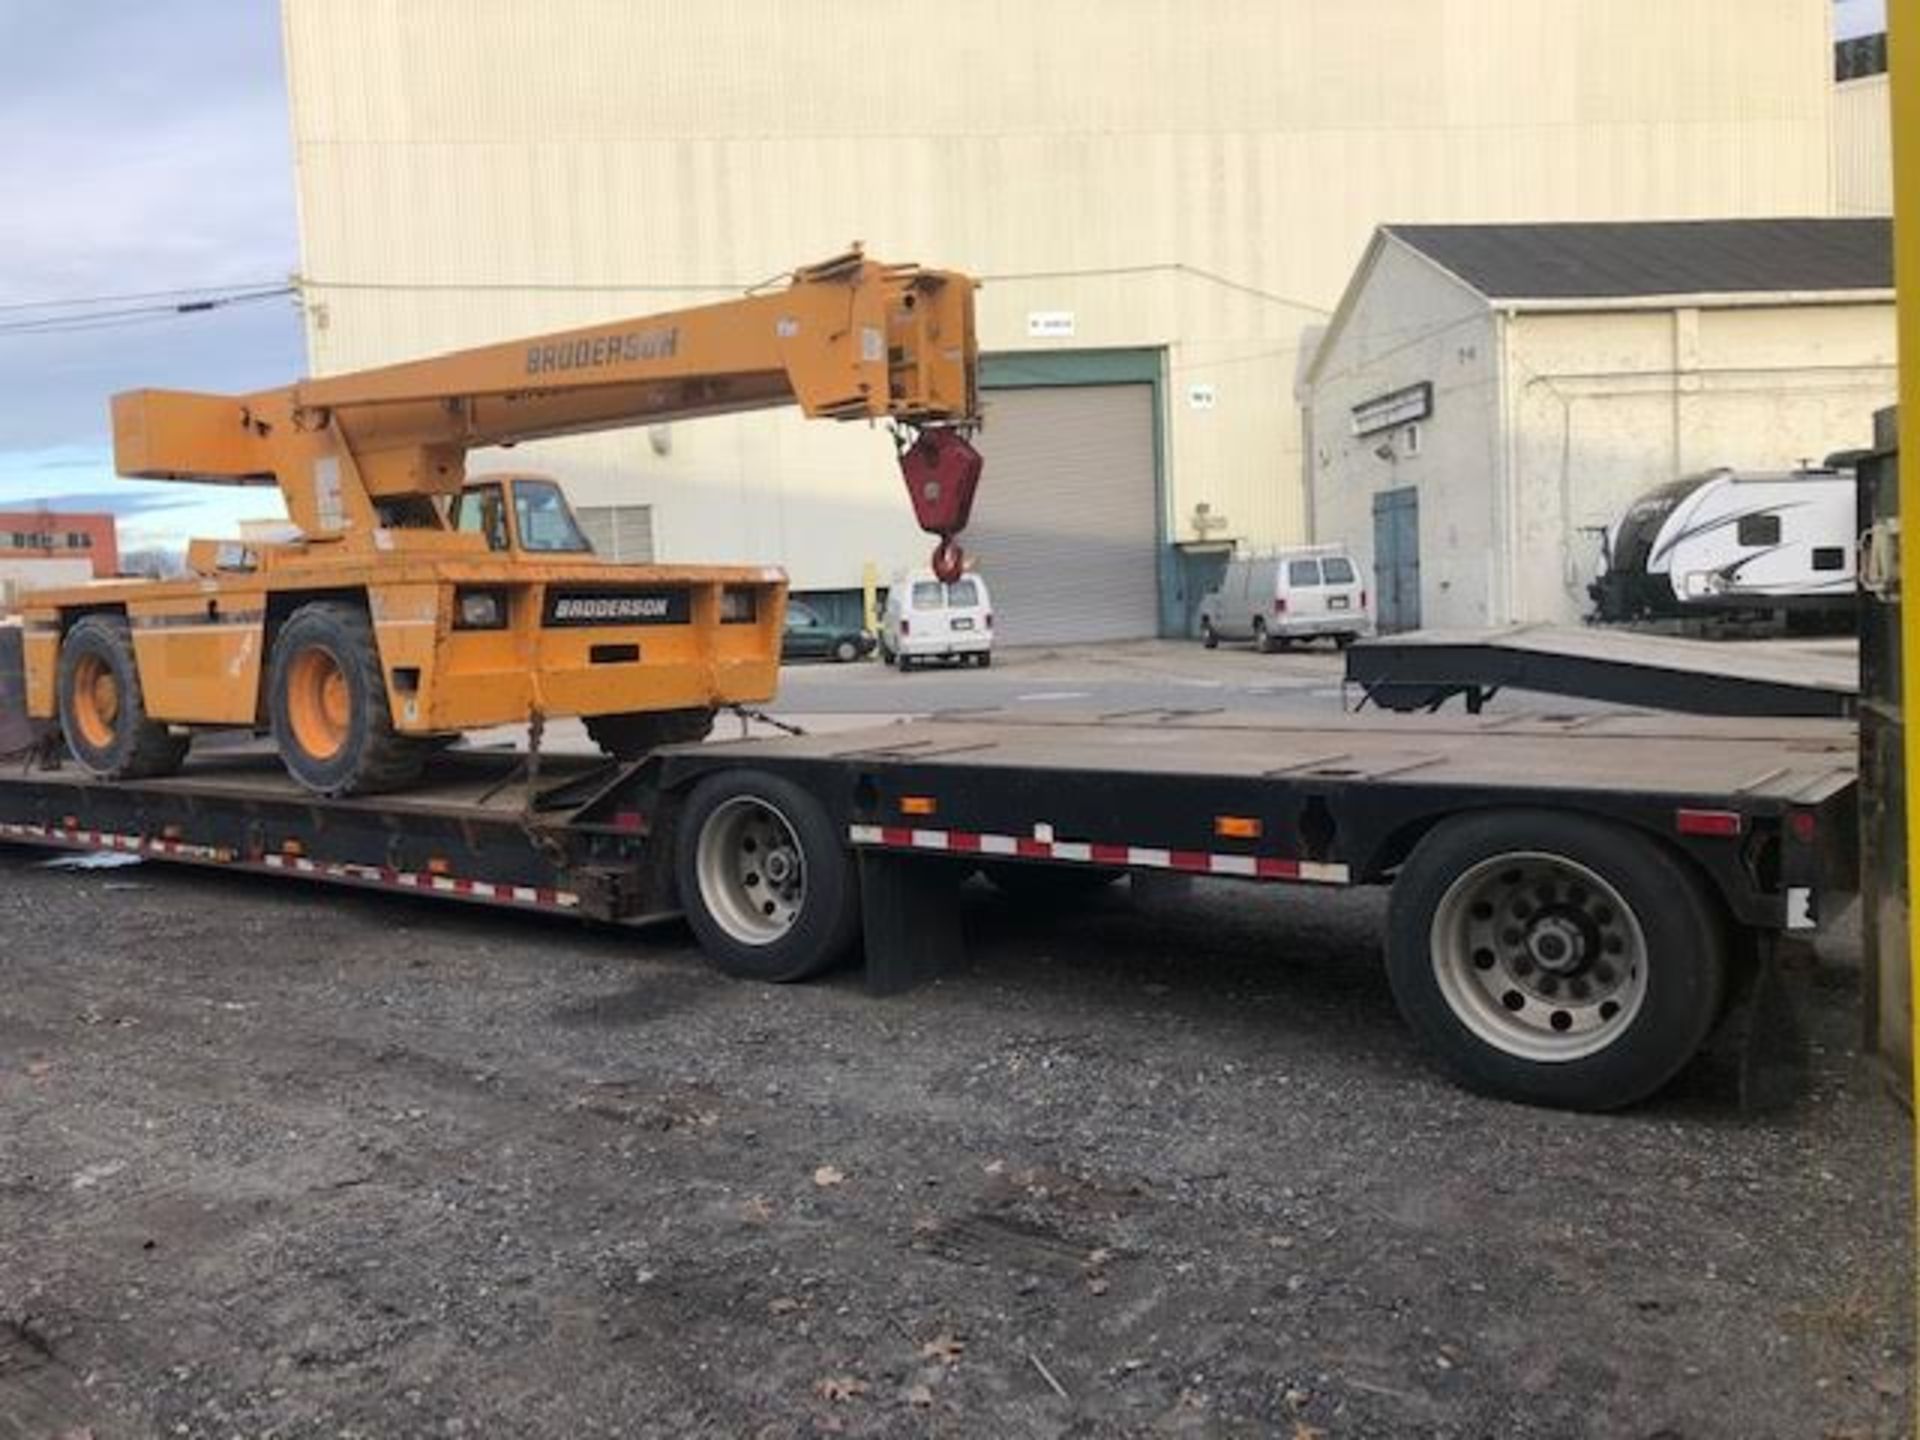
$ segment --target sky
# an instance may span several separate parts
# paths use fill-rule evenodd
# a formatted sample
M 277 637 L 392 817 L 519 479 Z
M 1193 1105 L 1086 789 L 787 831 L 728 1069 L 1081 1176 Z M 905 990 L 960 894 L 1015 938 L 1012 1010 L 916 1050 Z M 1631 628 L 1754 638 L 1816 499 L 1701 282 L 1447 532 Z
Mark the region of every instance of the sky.
M 0 0 L 0 226 L 0 509 L 37 504 L 118 513 L 124 549 L 230 532 L 239 517 L 282 514 L 277 492 L 127 481 L 113 475 L 107 399 L 115 391 L 142 386 L 238 392 L 282 383 L 304 372 L 304 343 L 291 296 L 189 315 L 144 315 L 48 334 L 45 320 L 78 313 L 74 307 L 41 308 L 44 302 L 200 287 L 224 291 L 282 283 L 297 268 L 297 233 L 277 0 Z M 1843 38 L 1884 28 L 1885 0 L 1835 0 L 1835 34 Z M 129 301 L 86 307 L 96 316 L 153 302 Z
M 277 0 L 169 0 L 141 5 L 117 0 L 0 0 L 0 195 L 0 428 L 0 509 L 35 503 L 118 513 L 123 548 L 230 532 L 239 516 L 282 514 L 278 491 L 132 482 L 113 475 L 108 396 L 138 385 L 242 392 L 297 378 L 304 370 L 304 341 L 291 296 L 192 315 L 136 316 L 59 335 L 26 327 L 73 309 L 24 308 L 46 302 L 183 288 L 282 285 L 297 265 L 297 240 Z M 131 301 L 91 307 L 95 316 L 151 303 Z
M 1835 37 L 1841 39 L 1880 31 L 1885 29 L 1885 0 L 1835 0 Z

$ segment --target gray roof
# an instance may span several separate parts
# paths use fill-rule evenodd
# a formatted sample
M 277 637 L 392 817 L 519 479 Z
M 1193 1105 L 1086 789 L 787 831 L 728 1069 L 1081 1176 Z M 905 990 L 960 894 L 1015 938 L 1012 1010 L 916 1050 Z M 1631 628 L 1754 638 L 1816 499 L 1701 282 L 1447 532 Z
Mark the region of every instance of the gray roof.
M 1893 283 L 1891 220 L 1880 218 L 1795 218 L 1775 219 L 1507 224 L 1388 225 L 1384 229 L 1494 300 L 1614 299 L 1670 295 L 1891 290 Z

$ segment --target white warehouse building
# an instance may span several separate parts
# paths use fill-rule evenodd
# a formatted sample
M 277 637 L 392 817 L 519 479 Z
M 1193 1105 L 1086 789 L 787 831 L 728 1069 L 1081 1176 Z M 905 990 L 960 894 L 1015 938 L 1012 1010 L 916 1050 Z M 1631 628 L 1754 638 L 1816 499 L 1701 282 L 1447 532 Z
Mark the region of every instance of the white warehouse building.
M 1345 541 L 1373 580 L 1382 630 L 1578 620 L 1589 610 L 1587 588 L 1602 566 L 1601 531 L 1651 487 L 1710 468 L 1781 471 L 1871 442 L 1873 411 L 1893 402 L 1897 388 L 1891 221 L 1869 217 L 1685 222 L 1386 226 L 1375 234 L 1302 384 L 1314 533 L 1322 541 Z
M 972 539 L 1008 641 L 1113 637 L 1184 631 L 1226 545 L 1298 541 L 1309 531 L 1297 380 L 1368 236 L 1379 223 L 1831 214 L 1835 203 L 1830 0 L 1367 0 L 1221 0 L 1202 6 L 1162 0 L 705 0 L 283 0 L 310 365 L 319 374 L 709 300 L 860 241 L 876 256 L 963 269 L 981 278 L 987 468 Z M 624 557 L 780 563 L 801 591 L 840 597 L 925 557 L 883 434 L 773 412 L 527 446 L 512 461 L 559 475 L 601 539 Z

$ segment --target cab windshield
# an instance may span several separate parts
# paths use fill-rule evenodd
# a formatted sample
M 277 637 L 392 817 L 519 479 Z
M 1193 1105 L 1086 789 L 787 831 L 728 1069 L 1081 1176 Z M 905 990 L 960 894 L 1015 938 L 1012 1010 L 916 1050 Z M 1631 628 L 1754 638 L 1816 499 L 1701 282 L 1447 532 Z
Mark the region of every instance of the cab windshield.
M 522 551 L 541 553 L 590 553 L 592 547 L 580 530 L 559 486 L 550 481 L 520 480 L 513 484 L 516 524 Z

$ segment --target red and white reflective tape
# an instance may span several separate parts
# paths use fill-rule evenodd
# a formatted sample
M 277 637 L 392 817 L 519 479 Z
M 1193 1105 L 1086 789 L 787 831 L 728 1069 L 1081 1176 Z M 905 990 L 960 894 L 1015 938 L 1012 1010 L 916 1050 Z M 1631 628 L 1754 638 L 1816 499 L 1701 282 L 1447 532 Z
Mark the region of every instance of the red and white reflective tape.
M 81 829 L 0 822 L 0 838 L 86 850 L 103 850 L 249 868 L 255 866 L 327 880 L 546 909 L 570 910 L 579 906 L 579 896 L 573 892 L 546 887 L 522 886 L 350 863 L 317 861 L 284 853 L 267 853 L 250 862 L 230 848 L 205 846 L 167 839 Z
M 854 824 L 848 830 L 853 845 L 957 854 L 970 854 L 1233 877 L 1335 884 L 1351 883 L 1348 865 L 1273 857 L 1001 835 L 971 832 Z
M 572 908 L 579 903 L 577 894 L 550 888 L 521 886 L 420 872 L 412 872 L 352 863 L 315 861 L 301 856 L 271 853 L 261 856 L 261 861 L 267 868 L 357 883 L 544 908 Z

